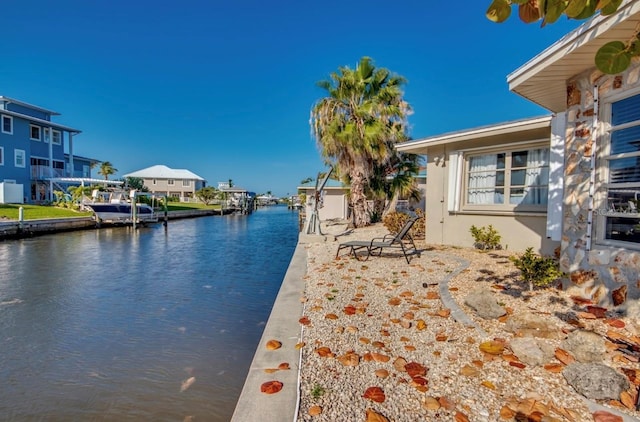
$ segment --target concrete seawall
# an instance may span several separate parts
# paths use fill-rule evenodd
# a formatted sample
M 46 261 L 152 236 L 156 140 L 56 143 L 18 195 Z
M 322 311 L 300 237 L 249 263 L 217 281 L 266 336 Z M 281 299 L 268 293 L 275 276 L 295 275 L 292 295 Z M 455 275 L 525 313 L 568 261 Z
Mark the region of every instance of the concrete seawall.
M 300 351 L 295 347 L 301 337 L 301 326 L 298 321 L 303 311 L 303 304 L 300 299 L 304 292 L 305 284 L 304 277 L 307 270 L 307 255 L 303 236 L 301 236 L 294 252 L 255 354 L 232 418 L 232 422 L 270 422 L 293 421 L 297 411 L 298 399 L 298 373 L 300 362 Z M 283 389 L 275 394 L 266 394 L 261 392 L 261 384 L 275 380 L 283 383 Z M 282 342 L 282 347 L 276 350 L 267 350 L 266 343 L 272 339 Z M 267 373 L 264 369 L 277 368 L 282 363 L 288 363 L 291 369 Z
M 7 239 L 15 239 L 35 236 L 39 235 L 78 230 L 96 229 L 100 228 L 92 215 L 87 217 L 77 217 L 27 220 L 21 222 L 16 220 L 0 221 L 0 240 Z M 219 215 L 223 213 L 219 210 L 208 209 L 210 210 L 194 210 L 172 211 L 167 214 L 167 219 L 169 220 Z M 159 221 L 162 222 L 164 218 L 163 214 L 159 212 Z M 103 225 L 103 227 L 109 227 L 109 225 Z

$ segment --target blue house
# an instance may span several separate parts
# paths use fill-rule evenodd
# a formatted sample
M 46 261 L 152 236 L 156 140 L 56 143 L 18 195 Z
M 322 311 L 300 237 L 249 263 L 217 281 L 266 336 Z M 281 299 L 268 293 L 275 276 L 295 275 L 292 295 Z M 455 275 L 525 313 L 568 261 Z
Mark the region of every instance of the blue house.
M 52 122 L 52 116 L 57 116 L 59 113 L 4 96 L 0 96 L 0 182 L 21 184 L 23 186 L 25 203 L 40 203 L 52 200 L 54 188 L 53 178 L 70 177 L 90 177 L 93 160 L 80 157 L 73 157 L 73 138 L 80 130 Z

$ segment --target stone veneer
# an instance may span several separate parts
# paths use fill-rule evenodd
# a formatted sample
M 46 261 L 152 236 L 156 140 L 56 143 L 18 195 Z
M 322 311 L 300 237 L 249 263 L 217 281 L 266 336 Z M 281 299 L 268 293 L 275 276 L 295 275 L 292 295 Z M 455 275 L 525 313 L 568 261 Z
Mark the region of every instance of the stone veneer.
M 595 241 L 595 232 L 590 252 L 586 250 L 587 242 L 591 155 L 595 152 L 594 144 L 595 122 L 593 86 L 597 81 L 599 88 L 599 98 L 618 92 L 622 92 L 640 86 L 640 62 L 636 59 L 628 70 L 618 75 L 604 75 L 596 69 L 580 74 L 567 82 L 567 98 L 565 156 L 565 171 L 563 217 L 563 234 L 561 243 L 560 260 L 561 269 L 569 274 L 567 289 L 573 295 L 581 296 L 603 306 L 615 306 L 626 305 L 627 299 L 640 299 L 640 251 L 599 245 Z M 594 214 L 594 228 L 597 222 Z

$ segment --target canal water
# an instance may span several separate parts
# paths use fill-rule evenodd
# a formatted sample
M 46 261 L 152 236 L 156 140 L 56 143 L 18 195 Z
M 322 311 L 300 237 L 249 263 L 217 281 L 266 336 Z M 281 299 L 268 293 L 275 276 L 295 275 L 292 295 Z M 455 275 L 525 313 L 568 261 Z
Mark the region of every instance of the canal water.
M 28 239 L 0 242 L 0 421 L 230 421 L 259 340 L 296 245 L 298 233 L 298 214 L 281 206 L 262 208 L 248 216 L 216 216 L 170 221 L 166 232 L 162 225 L 136 229 L 124 227 L 50 235 Z

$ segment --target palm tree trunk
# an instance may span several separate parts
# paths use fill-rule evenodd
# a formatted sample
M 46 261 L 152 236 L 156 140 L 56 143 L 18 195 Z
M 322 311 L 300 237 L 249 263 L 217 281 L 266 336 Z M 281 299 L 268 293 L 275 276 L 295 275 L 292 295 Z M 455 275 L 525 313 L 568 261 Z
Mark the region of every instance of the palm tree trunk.
M 398 201 L 398 194 L 394 193 L 393 197 L 391 199 L 387 204 L 382 215 L 383 219 L 385 217 L 392 212 L 394 212 L 396 209 Z
M 365 189 L 366 178 L 365 177 L 364 170 L 360 162 L 352 167 L 350 174 L 351 180 L 351 198 L 354 217 L 353 221 L 356 228 L 366 226 L 370 224 L 370 217 L 367 208 Z

